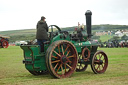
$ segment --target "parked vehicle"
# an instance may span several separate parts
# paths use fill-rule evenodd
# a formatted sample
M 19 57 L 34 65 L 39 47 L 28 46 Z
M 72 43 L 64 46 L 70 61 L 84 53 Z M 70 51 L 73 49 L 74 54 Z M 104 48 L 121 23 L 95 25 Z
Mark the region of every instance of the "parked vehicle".
M 11 37 L 5 36 L 1 36 L 0 34 L 0 48 L 8 48 L 9 44 L 9 40 L 7 40 Z
M 78 72 L 85 71 L 89 64 L 91 65 L 92 71 L 96 74 L 100 74 L 105 72 L 107 68 L 108 64 L 108 58 L 105 52 L 97 50 L 98 46 L 100 45 L 98 41 L 95 41 L 91 39 L 92 34 L 91 33 L 91 18 L 92 12 L 88 10 L 88 11 L 85 12 L 86 17 L 87 34 L 85 30 L 83 30 L 77 29 L 75 33 L 74 31 L 71 35 L 68 31 L 61 31 L 61 30 L 58 26 L 54 25 L 50 25 L 50 26 L 52 29 L 52 31 L 48 33 L 49 35 L 49 40 L 45 42 L 44 43 L 44 48 L 41 48 L 42 49 L 44 49 L 44 53 L 40 51 L 40 47 L 39 45 L 21 45 L 22 50 L 23 48 L 24 54 L 24 58 L 23 63 L 24 63 L 26 68 L 31 74 L 35 75 L 39 75 L 44 74 L 47 72 L 49 72 L 53 77 L 58 78 L 64 78 L 69 77 L 76 71 Z M 58 31 L 55 31 L 55 33 L 53 29 L 57 28 Z

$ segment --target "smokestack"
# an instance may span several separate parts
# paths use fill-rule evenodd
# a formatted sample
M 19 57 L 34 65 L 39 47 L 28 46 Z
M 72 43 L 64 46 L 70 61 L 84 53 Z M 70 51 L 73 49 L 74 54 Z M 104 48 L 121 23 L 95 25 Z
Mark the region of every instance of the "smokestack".
M 89 10 L 87 10 L 85 14 L 86 18 L 86 26 L 88 37 L 89 38 L 91 38 L 92 34 L 91 33 L 91 18 L 92 12 Z

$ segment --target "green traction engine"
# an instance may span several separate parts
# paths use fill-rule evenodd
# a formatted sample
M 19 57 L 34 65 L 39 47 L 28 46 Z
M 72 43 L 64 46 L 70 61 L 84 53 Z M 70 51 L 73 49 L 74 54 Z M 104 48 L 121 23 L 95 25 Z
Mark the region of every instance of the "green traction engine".
M 44 43 L 44 52 L 41 52 L 40 50 L 40 46 L 38 45 L 22 45 L 21 47 L 23 50 L 24 54 L 24 58 L 23 63 L 24 63 L 26 68 L 31 74 L 36 75 L 40 75 L 48 73 L 50 73 L 53 77 L 58 78 L 63 78 L 70 77 L 75 71 L 78 72 L 85 71 L 89 64 L 91 65 L 92 71 L 96 74 L 100 74 L 105 72 L 107 68 L 108 64 L 108 59 L 106 54 L 102 51 L 97 51 L 98 46 L 100 45 L 98 42 L 91 39 L 92 34 L 91 33 L 91 18 L 92 12 L 89 10 L 87 10 L 85 14 L 86 18 L 86 25 L 87 33 L 85 30 L 79 29 L 78 29 L 72 33 L 70 33 L 67 31 L 62 31 L 58 26 L 54 25 L 49 26 L 50 29 L 51 27 L 51 32 L 48 32 L 49 36 L 49 40 L 45 42 Z M 54 33 L 55 28 L 57 29 Z

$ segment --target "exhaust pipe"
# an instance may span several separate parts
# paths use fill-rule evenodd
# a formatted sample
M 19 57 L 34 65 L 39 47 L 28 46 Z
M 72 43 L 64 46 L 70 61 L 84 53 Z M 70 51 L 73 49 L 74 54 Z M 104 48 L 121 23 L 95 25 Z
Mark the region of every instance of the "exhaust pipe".
M 85 14 L 86 18 L 86 26 L 88 37 L 89 38 L 91 38 L 92 34 L 91 33 L 91 18 L 92 12 L 89 10 L 87 10 Z

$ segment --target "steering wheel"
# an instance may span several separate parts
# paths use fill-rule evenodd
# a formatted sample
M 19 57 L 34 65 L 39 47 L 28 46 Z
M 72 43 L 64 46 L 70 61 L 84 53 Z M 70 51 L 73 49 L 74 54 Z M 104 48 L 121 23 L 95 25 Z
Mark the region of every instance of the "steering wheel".
M 50 25 L 49 28 L 51 27 L 51 32 L 47 32 L 50 33 L 48 35 L 49 39 L 50 39 L 56 36 L 57 35 L 59 34 L 57 33 L 61 33 L 62 34 L 63 32 L 63 36 L 66 38 L 67 35 L 69 34 L 68 31 L 63 31 L 56 25 Z M 54 32 L 54 31 L 54 28 L 57 28 L 57 30 L 55 30 L 56 31 L 58 32 Z
M 49 39 L 52 38 L 58 34 L 58 33 L 59 32 L 61 32 L 61 29 L 56 25 L 50 25 L 49 28 L 51 28 L 51 32 L 48 32 L 48 35 Z M 57 29 L 56 31 L 58 30 L 59 31 L 58 32 L 56 32 L 54 32 L 54 28 L 58 28 Z
M 60 33 L 61 29 L 56 25 L 51 25 L 48 27 L 51 27 L 51 31 L 53 32 L 53 27 L 57 28 Z

